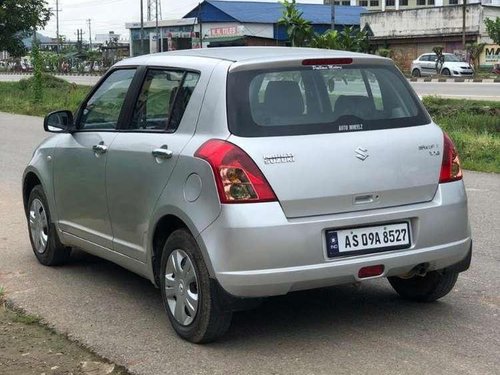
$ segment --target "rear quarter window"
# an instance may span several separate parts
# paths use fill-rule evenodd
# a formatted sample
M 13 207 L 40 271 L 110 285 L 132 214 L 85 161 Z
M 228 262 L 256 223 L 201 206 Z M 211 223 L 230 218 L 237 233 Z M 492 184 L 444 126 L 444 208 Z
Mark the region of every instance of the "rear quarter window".
M 429 117 L 419 100 L 412 92 L 409 85 L 396 68 L 389 66 L 363 66 L 356 65 L 345 67 L 331 67 L 327 69 L 319 69 L 312 67 L 303 67 L 283 69 L 241 71 L 228 74 L 228 118 L 230 131 L 235 135 L 246 136 L 300 135 L 352 131 L 362 131 L 422 125 L 431 122 Z

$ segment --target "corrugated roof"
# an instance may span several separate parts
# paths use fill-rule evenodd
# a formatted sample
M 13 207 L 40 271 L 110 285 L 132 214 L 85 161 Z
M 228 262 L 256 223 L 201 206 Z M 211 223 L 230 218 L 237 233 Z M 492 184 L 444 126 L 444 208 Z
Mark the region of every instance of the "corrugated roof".
M 277 2 L 230 1 L 226 1 L 206 0 L 201 6 L 206 2 L 236 20 L 243 23 L 277 23 L 283 14 L 283 5 Z M 303 14 L 303 18 L 309 21 L 313 24 L 331 24 L 331 9 L 330 5 L 314 4 L 305 4 L 297 3 L 297 7 Z M 336 6 L 336 24 L 345 25 L 360 25 L 360 14 L 367 11 L 364 7 L 352 6 Z M 196 17 L 198 12 L 197 7 L 183 17 Z

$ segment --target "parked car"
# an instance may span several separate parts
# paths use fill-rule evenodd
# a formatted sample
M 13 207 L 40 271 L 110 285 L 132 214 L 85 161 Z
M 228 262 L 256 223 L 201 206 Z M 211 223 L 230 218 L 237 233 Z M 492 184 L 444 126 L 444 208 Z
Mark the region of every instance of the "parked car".
M 472 66 L 468 63 L 460 60 L 456 55 L 449 53 L 443 53 L 444 61 L 440 70 L 440 74 L 448 76 L 455 76 L 459 77 L 466 76 L 473 76 L 474 72 Z M 427 53 L 420 56 L 412 62 L 411 68 L 412 76 L 417 77 L 435 75 L 436 73 L 436 65 L 437 55 L 433 53 Z
M 458 153 L 450 138 L 432 121 L 416 94 L 391 60 L 371 55 L 334 51 L 291 48 L 228 48 L 179 51 L 132 58 L 118 63 L 105 74 L 74 115 L 69 110 L 51 113 L 44 120 L 44 130 L 58 134 L 39 145 L 23 175 L 23 195 L 32 249 L 40 263 L 49 266 L 65 263 L 73 246 L 116 263 L 148 279 L 160 288 L 165 310 L 175 331 L 182 337 L 196 343 L 214 340 L 228 329 L 233 311 L 251 306 L 261 298 L 296 291 L 387 277 L 395 291 L 408 300 L 431 302 L 451 292 L 459 273 L 470 267 L 472 244 L 467 211 L 467 202 Z

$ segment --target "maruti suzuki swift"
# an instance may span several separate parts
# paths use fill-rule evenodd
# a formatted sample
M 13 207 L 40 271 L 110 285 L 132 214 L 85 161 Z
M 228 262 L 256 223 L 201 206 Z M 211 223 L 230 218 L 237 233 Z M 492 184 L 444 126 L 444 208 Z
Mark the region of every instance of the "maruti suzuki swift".
M 272 47 L 232 47 L 171 52 L 131 58 L 114 65 L 89 94 L 76 113 L 60 111 L 49 114 L 43 123 L 46 131 L 58 134 L 45 140 L 36 150 L 23 176 L 23 196 L 32 247 L 39 262 L 48 266 L 63 264 L 74 247 L 116 263 L 148 279 L 160 289 L 166 313 L 176 333 L 194 343 L 210 342 L 224 334 L 229 327 L 233 311 L 251 306 L 256 299 L 307 289 L 385 278 L 402 298 L 430 303 L 450 293 L 460 273 L 470 266 L 472 246 L 465 192 L 457 150 L 448 136 L 432 121 L 424 106 L 391 60 L 376 56 L 338 51 Z

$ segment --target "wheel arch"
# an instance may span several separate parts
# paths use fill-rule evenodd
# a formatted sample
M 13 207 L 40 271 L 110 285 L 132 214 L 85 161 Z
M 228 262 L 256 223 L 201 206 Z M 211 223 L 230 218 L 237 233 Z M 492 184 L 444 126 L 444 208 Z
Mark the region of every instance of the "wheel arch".
M 161 257 L 165 242 L 174 231 L 180 229 L 185 229 L 191 234 L 197 243 L 210 274 L 213 275 L 213 270 L 212 265 L 205 248 L 201 242 L 200 244 L 199 232 L 197 231 L 195 226 L 188 217 L 180 212 L 167 212 L 157 218 L 150 240 L 151 249 L 149 258 L 150 264 L 150 268 L 152 272 L 152 280 L 156 286 L 160 286 L 159 277 L 160 273 Z
M 25 213 L 28 209 L 28 203 L 30 194 L 34 187 L 38 185 L 41 185 L 43 189 L 43 184 L 41 178 L 32 170 L 27 170 L 23 178 L 22 192 L 23 196 L 23 203 L 25 211 Z

